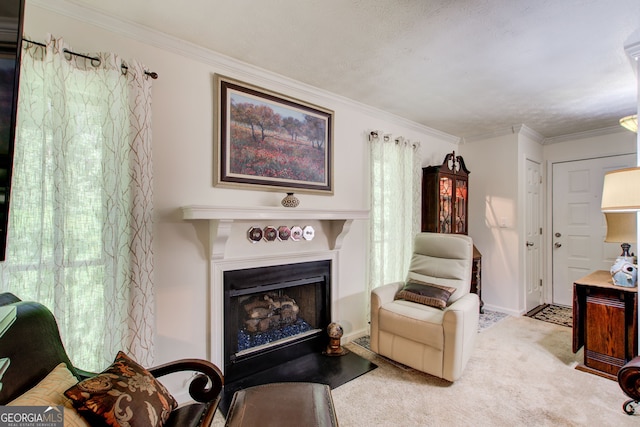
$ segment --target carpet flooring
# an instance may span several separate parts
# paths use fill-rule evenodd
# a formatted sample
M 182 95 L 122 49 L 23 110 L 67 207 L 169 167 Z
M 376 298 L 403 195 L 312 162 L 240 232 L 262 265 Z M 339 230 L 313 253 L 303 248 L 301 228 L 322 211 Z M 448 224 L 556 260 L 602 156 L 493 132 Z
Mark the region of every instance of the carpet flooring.
M 574 369 L 583 359 L 583 352 L 572 353 L 572 332 L 570 328 L 521 316 L 508 316 L 478 334 L 474 351 L 461 378 L 453 383 L 410 369 L 402 369 L 360 346 L 350 342 L 345 347 L 377 364 L 377 368 L 332 390 L 332 395 L 340 427 L 441 427 L 458 426 L 501 427 L 612 426 L 640 426 L 640 415 L 629 416 L 623 412 L 622 405 L 627 398 L 616 382 Z M 224 426 L 224 418 L 220 412 L 212 426 L 219 427 Z
M 568 307 L 550 304 L 546 304 L 531 311 L 527 316 L 535 319 L 567 327 L 572 328 L 572 308 Z

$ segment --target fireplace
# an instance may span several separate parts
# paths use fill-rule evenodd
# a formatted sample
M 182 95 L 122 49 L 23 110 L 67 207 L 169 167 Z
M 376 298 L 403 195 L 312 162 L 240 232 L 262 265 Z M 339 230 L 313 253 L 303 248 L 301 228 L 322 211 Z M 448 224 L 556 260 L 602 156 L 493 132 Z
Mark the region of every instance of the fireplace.
M 224 301 L 224 363 L 225 381 L 229 383 L 255 374 L 311 353 L 321 353 L 328 343 L 326 328 L 331 320 L 331 259 L 225 271 L 223 275 Z

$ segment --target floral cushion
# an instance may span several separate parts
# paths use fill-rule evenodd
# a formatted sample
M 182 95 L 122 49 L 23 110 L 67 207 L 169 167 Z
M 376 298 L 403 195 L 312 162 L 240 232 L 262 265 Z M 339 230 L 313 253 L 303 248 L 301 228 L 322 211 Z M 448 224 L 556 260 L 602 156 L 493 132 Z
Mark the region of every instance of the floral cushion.
M 121 351 L 117 356 L 113 364 L 97 376 L 87 379 L 68 389 L 64 394 L 72 400 L 75 408 L 93 425 L 103 425 L 115 427 L 160 427 L 166 422 L 170 415 L 171 411 L 177 407 L 177 403 L 164 386 L 159 382 L 145 369 Z
M 409 280 L 401 290 L 396 294 L 395 299 L 401 299 L 414 302 L 421 304 L 443 309 L 446 305 L 452 293 L 455 292 L 456 288 L 427 283 L 415 280 Z

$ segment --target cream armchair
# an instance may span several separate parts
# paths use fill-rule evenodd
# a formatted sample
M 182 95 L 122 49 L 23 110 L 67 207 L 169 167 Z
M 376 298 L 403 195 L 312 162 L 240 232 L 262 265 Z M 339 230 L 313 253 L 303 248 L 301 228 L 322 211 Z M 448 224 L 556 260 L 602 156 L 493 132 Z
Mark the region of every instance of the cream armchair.
M 470 237 L 462 235 L 431 233 L 420 233 L 414 240 L 414 252 L 407 278 L 432 284 L 455 288 L 444 308 L 438 308 L 420 303 L 394 298 L 404 286 L 404 282 L 392 283 L 373 289 L 371 297 L 370 345 L 374 352 L 410 367 L 452 382 L 460 377 L 471 355 L 477 333 L 479 316 L 479 297 L 470 292 L 473 244 Z

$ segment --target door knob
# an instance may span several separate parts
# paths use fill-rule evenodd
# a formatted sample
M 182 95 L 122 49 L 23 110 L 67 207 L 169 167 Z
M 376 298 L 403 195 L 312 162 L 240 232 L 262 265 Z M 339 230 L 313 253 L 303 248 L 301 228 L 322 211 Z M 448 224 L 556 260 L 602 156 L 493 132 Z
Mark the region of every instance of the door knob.
M 531 247 L 534 246 L 534 243 L 529 241 L 527 241 L 526 244 L 527 247 Z
M 560 248 L 562 246 L 561 243 L 557 242 L 554 244 L 555 249 L 556 248 Z

